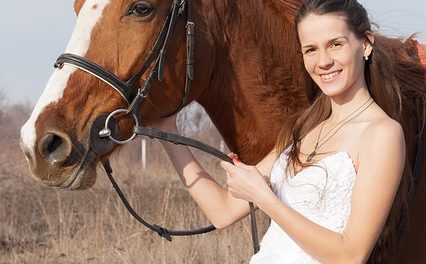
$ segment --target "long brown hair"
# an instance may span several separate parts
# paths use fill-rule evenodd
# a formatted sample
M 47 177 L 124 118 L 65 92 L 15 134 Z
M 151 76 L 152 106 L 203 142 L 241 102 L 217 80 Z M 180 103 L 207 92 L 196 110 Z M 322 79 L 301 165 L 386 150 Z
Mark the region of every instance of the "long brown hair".
M 402 179 L 388 218 L 381 234 L 370 256 L 368 263 L 396 263 L 394 252 L 397 244 L 397 230 L 400 224 L 401 216 L 408 211 L 408 190 L 410 186 L 413 161 L 413 155 L 418 137 L 423 136 L 419 132 L 414 117 L 416 113 L 416 104 L 421 110 L 421 121 L 419 125 L 423 129 L 424 121 L 424 104 L 426 100 L 426 72 L 419 62 L 415 42 L 411 36 L 404 42 L 400 39 L 387 37 L 374 33 L 373 51 L 365 65 L 365 78 L 370 94 L 377 104 L 393 119 L 399 122 L 404 129 L 407 151 L 405 166 Z M 331 115 L 331 105 L 330 98 L 323 94 L 319 88 L 306 73 L 308 80 L 306 90 L 307 96 L 311 104 L 308 108 L 291 116 L 283 126 L 279 135 L 276 147 L 278 154 L 288 148 L 288 164 L 292 167 L 306 167 L 312 164 L 302 162 L 299 158 L 300 150 L 300 140 L 323 121 Z M 294 21 L 297 29 L 298 24 L 309 14 L 323 15 L 332 13 L 342 15 L 345 19 L 348 28 L 360 39 L 368 40 L 367 33 L 373 31 L 365 8 L 355 0 L 307 0 L 301 7 Z

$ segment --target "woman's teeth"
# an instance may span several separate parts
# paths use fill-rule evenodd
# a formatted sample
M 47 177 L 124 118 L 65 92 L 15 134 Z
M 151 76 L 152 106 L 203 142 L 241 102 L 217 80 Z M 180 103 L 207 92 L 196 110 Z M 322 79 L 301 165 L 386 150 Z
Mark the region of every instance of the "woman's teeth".
M 333 78 L 339 74 L 340 74 L 340 71 L 335 71 L 337 72 L 329 73 L 331 74 L 321 75 L 322 79 L 327 80 L 329 80 Z

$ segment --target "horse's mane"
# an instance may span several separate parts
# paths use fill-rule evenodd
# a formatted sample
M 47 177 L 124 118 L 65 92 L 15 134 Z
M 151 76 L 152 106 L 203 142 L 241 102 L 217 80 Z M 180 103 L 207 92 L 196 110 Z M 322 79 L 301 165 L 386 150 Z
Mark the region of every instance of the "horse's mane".
M 217 36 L 225 34 L 225 40 L 230 41 L 237 39 L 244 33 L 249 32 L 252 39 L 260 44 L 264 43 L 265 38 L 269 39 L 268 43 L 291 43 L 295 40 L 293 34 L 286 34 L 290 31 L 294 31 L 294 26 L 293 19 L 301 3 L 301 0 L 273 0 L 263 1 L 259 0 L 253 1 L 241 1 L 217 0 L 208 3 L 210 12 L 218 16 L 207 16 L 208 19 L 213 19 L 212 23 L 208 23 L 212 32 Z M 281 28 L 286 31 L 276 32 L 276 28 Z M 220 16 L 220 14 L 228 14 L 225 16 Z M 243 29 L 250 29 L 248 32 Z M 231 39 L 226 39 L 227 36 Z

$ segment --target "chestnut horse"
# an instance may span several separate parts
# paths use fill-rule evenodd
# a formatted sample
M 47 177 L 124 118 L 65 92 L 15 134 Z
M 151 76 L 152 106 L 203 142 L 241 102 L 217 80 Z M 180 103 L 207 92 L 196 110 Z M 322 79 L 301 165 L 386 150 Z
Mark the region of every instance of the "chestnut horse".
M 194 0 L 192 11 L 195 25 L 195 76 L 187 102 L 196 101 L 203 106 L 231 150 L 239 154 L 246 163 L 256 163 L 273 148 L 280 126 L 289 115 L 307 106 L 309 102 L 303 89 L 306 78 L 300 54 L 293 19 L 301 2 L 300 0 L 260 0 L 247 1 L 219 0 L 210 1 Z M 83 154 L 89 147 L 90 126 L 98 115 L 111 113 L 115 109 L 129 107 L 121 95 L 97 78 L 70 65 L 65 65 L 53 73 L 31 116 L 21 130 L 21 144 L 33 176 L 47 185 L 70 189 L 84 189 L 94 185 L 96 177 L 95 166 L 109 155 L 91 155 L 82 163 Z M 125 81 L 138 72 L 149 53 L 169 12 L 172 0 L 149 0 L 141 1 L 119 0 L 75 0 L 74 5 L 77 16 L 77 23 L 65 52 L 83 57 L 96 63 Z M 186 65 L 185 22 L 178 20 L 164 67 L 164 80 L 153 82 L 154 87 L 141 105 L 139 114 L 144 125 L 171 114 L 178 108 L 182 101 Z M 413 201 L 407 229 L 400 245 L 401 255 L 404 263 L 426 263 L 426 228 L 422 225 L 426 219 L 426 208 L 422 203 L 426 198 L 426 181 L 422 180 Z M 120 122 L 121 134 L 130 134 L 131 121 L 125 120 Z M 148 77 L 145 73 L 141 78 L 140 85 Z

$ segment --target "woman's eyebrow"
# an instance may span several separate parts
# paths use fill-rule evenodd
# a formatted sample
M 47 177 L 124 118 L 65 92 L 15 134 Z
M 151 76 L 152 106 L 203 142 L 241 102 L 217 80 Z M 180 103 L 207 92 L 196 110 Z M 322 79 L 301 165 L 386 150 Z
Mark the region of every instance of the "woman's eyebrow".
M 338 40 L 343 38 L 344 40 L 349 41 L 349 38 L 346 36 L 340 36 L 335 38 L 334 38 L 328 41 L 328 44 L 330 44 Z
M 347 41 L 349 40 L 349 38 L 345 36 L 340 36 L 335 38 L 334 38 L 328 41 L 327 40 L 327 45 L 328 45 L 338 40 L 343 38 L 344 39 Z M 315 47 L 315 45 L 311 44 L 307 45 L 306 45 L 301 48 L 308 48 Z

